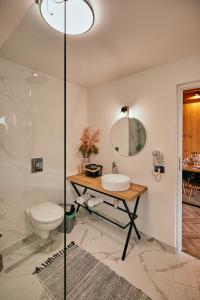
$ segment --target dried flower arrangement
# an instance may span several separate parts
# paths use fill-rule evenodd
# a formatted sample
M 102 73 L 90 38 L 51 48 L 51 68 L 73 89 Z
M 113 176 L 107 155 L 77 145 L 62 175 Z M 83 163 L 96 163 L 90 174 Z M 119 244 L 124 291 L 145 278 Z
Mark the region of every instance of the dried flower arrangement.
M 99 141 L 100 130 L 98 129 L 92 132 L 90 128 L 88 126 L 86 129 L 85 127 L 82 135 L 80 141 L 79 151 L 82 153 L 83 157 L 88 158 L 92 154 L 98 154 L 98 148 L 96 145 L 100 140 Z

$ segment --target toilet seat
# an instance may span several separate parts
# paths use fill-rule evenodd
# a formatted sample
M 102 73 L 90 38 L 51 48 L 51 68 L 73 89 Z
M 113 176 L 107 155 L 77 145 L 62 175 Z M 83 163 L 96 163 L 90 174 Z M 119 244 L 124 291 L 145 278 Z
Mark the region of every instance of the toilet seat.
M 54 203 L 50 202 L 45 202 L 43 203 L 42 203 L 29 209 L 29 212 L 32 218 L 39 223 L 51 223 L 55 222 L 60 219 L 63 218 L 64 214 L 64 211 L 62 207 Z

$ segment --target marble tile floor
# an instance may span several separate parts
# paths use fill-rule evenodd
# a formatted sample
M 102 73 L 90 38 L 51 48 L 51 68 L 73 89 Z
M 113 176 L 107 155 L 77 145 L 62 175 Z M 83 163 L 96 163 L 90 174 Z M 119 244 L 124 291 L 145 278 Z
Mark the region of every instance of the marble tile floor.
M 3 300 L 50 300 L 50 298 L 34 274 L 33 276 L 32 273 L 36 267 L 45 261 L 52 254 L 63 248 L 63 234 L 59 233 L 54 233 L 52 238 L 56 241 L 47 247 L 41 247 L 40 243 L 35 240 L 21 247 L 17 247 L 16 251 L 13 251 L 4 257 L 4 271 L 0 273 L 0 299 Z M 38 249 L 43 249 L 38 253 L 33 253 Z M 23 261 L 18 266 L 17 262 L 21 260 Z M 11 266 L 11 271 L 7 271 Z
M 44 252 L 46 250 L 50 251 L 54 249 L 56 242 L 56 238 L 55 241 L 51 239 L 49 241 L 42 244 L 38 241 L 37 237 L 35 236 L 29 243 L 21 244 L 21 246 L 15 247 L 15 245 L 11 247 L 14 248 L 7 253 L 3 254 L 3 260 L 4 272 L 7 273 L 19 266 L 30 258 L 32 258 L 35 254 Z
M 80 210 L 77 222 L 71 234 L 67 235 L 68 242 L 73 240 L 84 249 L 88 251 L 108 266 L 135 286 L 141 289 L 154 300 L 196 300 L 200 299 L 200 261 L 184 253 L 177 255 L 169 254 L 160 244 L 153 240 L 148 240 L 143 237 L 141 241 L 138 241 L 133 234 L 130 244 L 127 257 L 123 263 L 121 258 L 126 232 L 111 224 L 95 216 L 91 216 L 87 212 Z M 0 272 L 0 299 L 7 300 L 49 300 L 48 296 L 36 277 L 32 273 L 33 269 L 47 259 L 52 254 L 63 248 L 63 234 L 59 233 L 56 237 L 55 249 L 48 248 L 41 253 L 36 254 L 13 270 L 6 274 Z

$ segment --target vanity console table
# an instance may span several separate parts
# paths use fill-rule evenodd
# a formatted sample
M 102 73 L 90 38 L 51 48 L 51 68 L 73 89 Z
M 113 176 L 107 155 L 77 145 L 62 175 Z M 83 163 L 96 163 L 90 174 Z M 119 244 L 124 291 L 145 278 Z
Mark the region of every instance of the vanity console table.
M 72 185 L 78 196 L 84 195 L 88 189 L 102 194 L 120 201 L 123 203 L 124 208 L 119 207 L 115 208 L 129 215 L 128 216 L 130 221 L 124 226 L 114 221 L 100 213 L 89 208 L 87 204 L 88 203 L 80 204 L 75 201 L 77 205 L 77 213 L 80 207 L 82 207 L 88 211 L 91 215 L 93 213 L 110 222 L 124 229 L 129 226 L 127 237 L 126 239 L 122 256 L 122 260 L 125 259 L 128 246 L 132 230 L 133 227 L 139 240 L 141 238 L 140 234 L 135 223 L 135 219 L 138 217 L 137 212 L 138 205 L 139 203 L 140 197 L 147 189 L 147 187 L 135 184 L 131 184 L 130 189 L 122 192 L 112 192 L 104 189 L 101 184 L 101 177 L 94 178 L 88 177 L 83 174 L 76 174 L 78 175 L 68 176 L 67 179 Z M 134 202 L 135 204 L 132 211 L 130 209 L 127 203 L 131 203 Z M 114 206 L 113 204 L 105 200 L 104 199 L 103 203 L 110 206 Z M 77 186 L 85 188 L 82 193 L 81 193 Z

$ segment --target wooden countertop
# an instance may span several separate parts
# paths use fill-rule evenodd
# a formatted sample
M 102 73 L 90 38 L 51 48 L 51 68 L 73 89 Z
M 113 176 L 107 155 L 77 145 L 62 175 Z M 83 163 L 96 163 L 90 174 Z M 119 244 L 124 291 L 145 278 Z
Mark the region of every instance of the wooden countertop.
M 194 167 L 196 166 L 189 164 L 184 164 L 182 170 L 184 171 L 191 172 L 200 173 L 200 168 L 195 167 L 197 168 Z
M 138 196 L 143 194 L 147 189 L 147 187 L 140 185 L 135 184 L 131 184 L 131 185 L 130 189 L 122 192 L 113 192 L 103 189 L 101 185 L 101 177 L 94 178 L 88 177 L 83 174 L 76 174 L 78 175 L 69 176 L 68 175 L 67 180 L 76 184 L 89 188 L 98 192 L 103 193 L 110 196 L 114 196 L 112 197 L 127 201 L 131 201 L 137 198 Z

